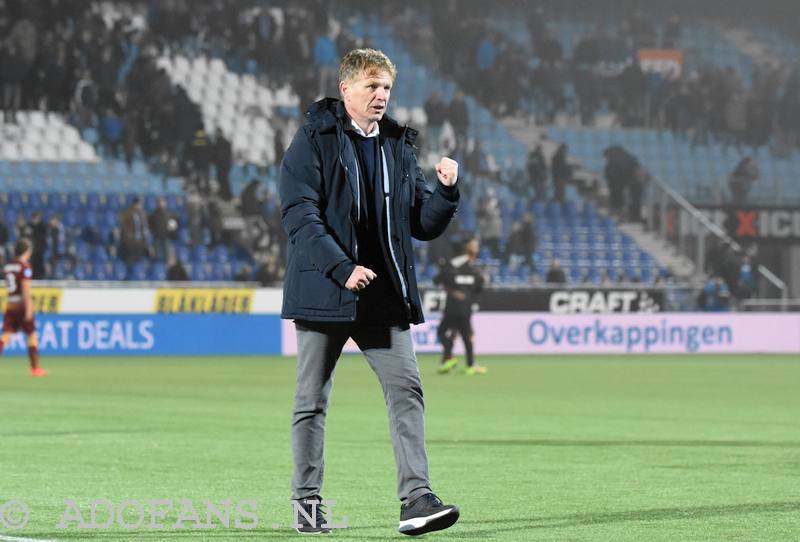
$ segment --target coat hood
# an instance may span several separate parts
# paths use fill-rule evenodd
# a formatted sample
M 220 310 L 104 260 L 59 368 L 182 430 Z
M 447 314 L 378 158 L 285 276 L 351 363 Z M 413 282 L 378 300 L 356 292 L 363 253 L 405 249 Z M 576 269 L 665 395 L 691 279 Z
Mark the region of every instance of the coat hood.
M 326 97 L 312 104 L 305 113 L 306 123 L 313 129 L 322 133 L 334 130 L 338 122 L 346 123 L 349 118 L 341 99 Z M 418 131 L 407 126 L 402 126 L 386 113 L 379 122 L 381 134 L 398 139 L 405 133 L 406 140 L 413 145 L 418 135 Z

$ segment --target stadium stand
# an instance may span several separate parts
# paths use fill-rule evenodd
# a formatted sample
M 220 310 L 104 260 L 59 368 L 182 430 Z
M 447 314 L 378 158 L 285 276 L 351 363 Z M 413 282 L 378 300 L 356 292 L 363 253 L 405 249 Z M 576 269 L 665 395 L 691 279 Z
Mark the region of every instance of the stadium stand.
M 580 12 L 532 10 L 477 20 L 481 8 L 463 17 L 443 6 L 420 6 L 413 16 L 352 16 L 346 4 L 334 10 L 311 4 L 249 3 L 236 16 L 225 1 L 150 6 L 124 2 L 93 4 L 91 10 L 57 11 L 80 31 L 70 34 L 35 10 L 18 12 L 40 31 L 35 40 L 56 39 L 68 58 L 64 87 L 71 98 L 59 100 L 49 94 L 24 96 L 17 109 L 5 110 L 4 141 L 0 148 L 0 188 L 9 242 L 34 210 L 62 216 L 72 259 L 47 267 L 52 278 L 159 280 L 167 276 L 170 260 L 183 262 L 194 280 L 254 279 L 259 267 L 277 281 L 282 235 L 276 202 L 277 164 L 305 106 L 320 95 L 335 92 L 334 59 L 341 52 L 362 43 L 382 48 L 396 63 L 401 75 L 394 89 L 391 115 L 422 130 L 421 163 L 428 168 L 444 152 L 462 163 L 463 203 L 454 239 L 483 232 L 482 206 L 490 190 L 498 195 L 500 232 L 481 256 L 497 283 L 511 286 L 543 281 L 551 260 L 560 260 L 570 284 L 665 280 L 671 274 L 610 218 L 596 192 L 568 182 L 562 198 L 548 178 L 542 195 L 530 189 L 526 169 L 530 148 L 507 127 L 505 117 L 529 114 L 554 124 L 537 128 L 548 142 L 566 143 L 572 162 L 600 175 L 606 148 L 618 144 L 636 157 L 645 169 L 697 203 L 718 203 L 730 200 L 729 177 L 744 156 L 754 156 L 760 173 L 749 194 L 749 202 L 794 201 L 800 162 L 797 152 L 776 153 L 783 133 L 766 133 L 760 142 L 742 139 L 718 118 L 723 112 L 712 108 L 700 129 L 695 123 L 704 116 L 671 118 L 676 98 L 701 96 L 727 82 L 746 100 L 748 116 L 775 73 L 758 65 L 709 19 L 687 23 L 660 12 L 655 16 L 610 11 L 599 17 Z M 646 79 L 633 99 L 642 106 L 631 111 L 624 86 L 643 74 L 629 73 L 587 85 L 572 70 L 553 71 L 559 96 L 542 102 L 542 67 L 552 65 L 545 42 L 552 37 L 562 62 L 579 60 L 599 34 L 629 33 L 635 46 L 673 46 L 685 51 L 684 78 L 652 100 L 654 79 Z M 119 214 L 139 195 L 151 213 L 159 196 L 166 196 L 175 223 L 168 243 L 169 253 L 128 266 L 117 256 Z M 529 258 L 507 258 L 509 237 L 527 212 L 532 215 L 537 246 Z M 456 38 L 465 44 L 462 61 L 454 63 L 429 28 L 444 16 L 464 27 Z M 754 21 L 751 32 L 779 57 L 789 60 L 797 49 L 791 38 Z M 421 243 L 418 247 L 422 282 L 432 279 L 438 263 Z M 429 124 L 428 104 L 435 91 L 446 109 L 443 126 Z M 783 72 L 775 99 L 794 108 L 789 96 L 797 82 Z M 100 228 L 100 244 L 84 239 L 84 231 Z M 44 60 L 36 56 L 30 70 L 41 74 Z M 463 113 L 453 114 L 452 105 L 463 99 Z M 217 156 L 228 141 L 229 159 Z M 93 206 L 86 212 L 76 211 L 76 203 Z M 492 78 L 515 79 L 504 87 Z M 549 168 L 554 148 L 544 149 Z

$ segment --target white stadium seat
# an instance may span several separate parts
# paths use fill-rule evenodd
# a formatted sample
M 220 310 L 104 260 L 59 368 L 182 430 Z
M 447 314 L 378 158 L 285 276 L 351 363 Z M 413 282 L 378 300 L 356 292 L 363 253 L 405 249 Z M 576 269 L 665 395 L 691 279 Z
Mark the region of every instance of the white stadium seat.
M 252 74 L 239 75 L 230 71 L 222 60 L 203 56 L 190 60 L 183 56 L 175 56 L 171 60 L 160 63 L 167 71 L 173 83 L 183 83 L 190 98 L 199 105 L 203 115 L 204 126 L 212 133 L 218 128 L 231 140 L 235 156 L 241 157 L 256 164 L 265 165 L 273 159 L 274 149 L 274 132 L 268 120 L 273 114 L 273 108 L 277 106 L 296 106 L 300 101 L 288 85 L 274 92 L 265 86 Z

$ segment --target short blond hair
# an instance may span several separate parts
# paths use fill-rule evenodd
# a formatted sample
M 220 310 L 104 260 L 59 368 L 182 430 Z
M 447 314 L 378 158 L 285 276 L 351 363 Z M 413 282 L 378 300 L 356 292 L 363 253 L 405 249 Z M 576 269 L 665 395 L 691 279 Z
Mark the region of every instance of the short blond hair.
M 382 51 L 368 48 L 356 49 L 349 52 L 341 59 L 339 67 L 339 81 L 351 81 L 355 79 L 365 72 L 369 75 L 382 72 L 386 72 L 390 75 L 392 80 L 396 79 L 397 71 L 396 67 L 392 62 Z

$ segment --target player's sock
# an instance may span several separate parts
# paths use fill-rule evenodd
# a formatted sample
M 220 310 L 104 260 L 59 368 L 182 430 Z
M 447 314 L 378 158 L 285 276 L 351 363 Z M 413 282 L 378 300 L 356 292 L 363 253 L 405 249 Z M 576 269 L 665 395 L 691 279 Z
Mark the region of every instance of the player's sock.
M 33 372 L 39 369 L 39 364 L 38 366 L 39 358 L 38 346 L 28 346 L 28 354 L 30 362 L 30 367 Z

